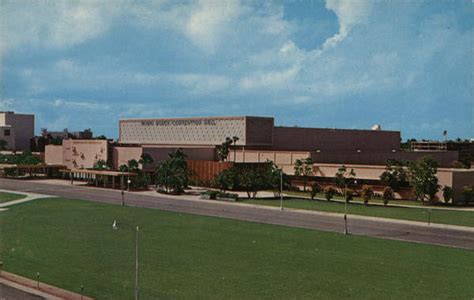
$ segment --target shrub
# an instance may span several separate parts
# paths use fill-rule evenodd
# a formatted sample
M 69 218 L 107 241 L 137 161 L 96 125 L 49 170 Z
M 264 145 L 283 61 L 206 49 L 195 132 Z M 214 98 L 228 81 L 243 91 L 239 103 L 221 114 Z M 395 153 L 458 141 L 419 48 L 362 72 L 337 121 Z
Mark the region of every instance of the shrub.
M 374 194 L 373 190 L 371 186 L 364 185 L 362 189 L 362 196 L 365 205 L 368 205 L 369 202 L 374 195 Z
M 472 185 L 467 185 L 462 188 L 462 194 L 464 203 L 467 204 L 471 202 L 474 202 L 474 184 L 470 184 Z
M 383 192 L 382 199 L 383 197 L 383 202 L 385 206 L 387 205 L 389 201 L 394 199 L 394 193 L 393 189 L 389 187 L 385 187 L 384 191 Z
M 238 180 L 237 173 L 234 168 L 230 168 L 224 170 L 214 177 L 213 184 L 215 186 L 225 193 L 227 189 L 228 190 L 232 190 L 235 186 L 238 186 Z
M 150 186 L 151 180 L 150 175 L 144 172 L 140 171 L 132 182 L 132 187 L 135 188 L 148 188 L 149 184 Z
M 315 199 L 313 198 L 317 195 L 316 194 L 321 192 L 322 190 L 322 189 L 321 185 L 315 182 L 314 182 L 311 187 L 311 199 Z
M 327 201 L 329 201 L 333 198 L 336 193 L 336 191 L 333 187 L 329 186 L 324 189 L 324 194 Z
M 233 199 L 235 200 L 239 199 L 238 194 L 232 193 L 227 193 L 218 191 L 210 190 L 209 190 L 200 194 L 202 195 L 200 196 L 209 197 L 209 199 L 215 200 L 219 198 Z
M 444 186 L 442 190 L 443 192 L 443 198 L 446 204 L 452 199 L 453 191 L 452 187 L 448 186 Z
M 206 191 L 200 194 L 202 196 L 206 196 L 204 197 L 208 196 L 210 200 L 211 199 L 215 200 L 217 197 L 218 191 L 211 190 L 207 190 L 209 191 Z
M 353 200 L 354 195 L 354 191 L 351 189 L 347 189 L 345 192 L 345 201 L 348 203 Z

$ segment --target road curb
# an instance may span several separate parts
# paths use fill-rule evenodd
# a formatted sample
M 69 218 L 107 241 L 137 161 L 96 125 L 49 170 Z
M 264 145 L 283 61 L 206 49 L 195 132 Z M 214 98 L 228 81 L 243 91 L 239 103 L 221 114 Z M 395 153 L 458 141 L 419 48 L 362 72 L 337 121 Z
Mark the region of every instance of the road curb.
M 49 300 L 72 299 L 94 300 L 93 298 L 66 290 L 41 282 L 36 281 L 10 272 L 2 271 L 0 275 L 0 282 L 4 284 L 27 293 L 39 296 Z

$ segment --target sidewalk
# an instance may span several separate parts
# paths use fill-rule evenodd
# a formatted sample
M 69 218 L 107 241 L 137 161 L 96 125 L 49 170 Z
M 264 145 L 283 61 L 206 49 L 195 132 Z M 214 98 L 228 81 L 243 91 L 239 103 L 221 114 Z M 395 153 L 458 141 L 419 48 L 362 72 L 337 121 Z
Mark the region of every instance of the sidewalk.
M 0 203 L 0 211 L 1 211 L 5 210 L 5 206 L 6 207 L 13 205 L 31 201 L 33 200 L 45 198 L 50 198 L 55 197 L 57 196 L 46 195 L 33 193 L 27 192 L 13 191 L 2 189 L 0 189 L 0 192 L 13 193 L 21 195 L 25 195 L 27 197 L 16 200 Z
M 0 278 L 0 283 L 11 287 L 15 289 L 23 291 L 23 292 L 41 297 L 45 299 L 58 300 L 63 299 L 68 300 L 72 299 L 93 300 L 92 298 L 69 291 L 50 285 L 40 282 L 35 281 L 15 274 L 4 271 L 2 271 Z

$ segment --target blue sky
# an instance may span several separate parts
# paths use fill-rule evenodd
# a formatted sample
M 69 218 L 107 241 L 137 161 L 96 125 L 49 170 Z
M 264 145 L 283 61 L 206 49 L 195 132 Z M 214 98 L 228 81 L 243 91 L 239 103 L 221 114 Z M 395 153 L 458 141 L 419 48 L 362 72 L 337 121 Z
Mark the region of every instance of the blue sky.
M 201 1 L 111 1 L 47 1 L 1 0 L 1 90 L 0 109 L 37 114 L 36 128 L 45 127 L 51 130 L 92 128 L 95 133 L 116 137 L 119 118 L 231 115 L 260 115 L 275 116 L 278 125 L 366 129 L 377 123 L 384 129 L 401 130 L 403 138 L 440 138 L 444 129 L 450 137 L 474 138 L 473 31 L 474 7 L 471 1 L 340 1 L 336 0 L 240 1 L 223 0 Z

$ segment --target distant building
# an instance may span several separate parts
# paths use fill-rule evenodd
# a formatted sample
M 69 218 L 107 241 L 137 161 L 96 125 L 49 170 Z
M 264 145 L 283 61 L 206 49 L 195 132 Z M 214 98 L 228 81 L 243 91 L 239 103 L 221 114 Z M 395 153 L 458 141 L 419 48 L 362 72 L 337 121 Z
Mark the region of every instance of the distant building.
M 74 139 L 92 139 L 93 137 L 93 133 L 90 128 L 82 131 L 76 131 L 70 132 L 67 128 L 62 131 L 48 131 L 47 128 L 42 128 L 41 131 L 41 136 L 46 137 L 56 138 L 63 139 L 73 138 Z
M 7 142 L 6 148 L 10 150 L 21 150 L 21 151 L 30 149 L 30 140 L 34 135 L 35 126 L 35 122 L 34 115 L 30 114 L 17 114 L 13 112 L 9 111 L 2 111 L 0 114 L 0 140 L 3 140 Z
M 30 140 L 30 145 L 31 151 L 36 152 L 45 152 L 45 145 L 60 145 L 64 140 L 71 139 L 77 139 L 86 140 L 93 139 L 93 133 L 90 129 L 86 129 L 82 131 L 78 131 L 70 132 L 67 128 L 62 131 L 49 131 L 45 128 L 41 128 L 41 136 L 36 136 Z

